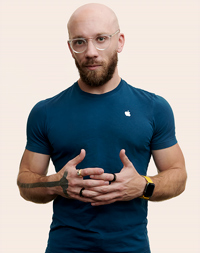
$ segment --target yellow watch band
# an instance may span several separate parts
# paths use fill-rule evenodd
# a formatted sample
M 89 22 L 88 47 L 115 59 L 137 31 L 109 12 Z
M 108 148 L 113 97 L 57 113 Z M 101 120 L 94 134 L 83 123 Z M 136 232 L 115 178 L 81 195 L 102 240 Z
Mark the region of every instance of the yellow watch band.
M 153 183 L 153 181 L 151 180 L 152 179 L 147 176 L 142 176 L 146 179 L 147 183 Z M 149 200 L 149 197 L 145 197 L 144 195 L 139 198 L 141 198 L 147 200 Z
M 152 179 L 146 176 L 142 176 L 146 179 L 147 182 L 152 183 L 154 182 L 151 180 Z

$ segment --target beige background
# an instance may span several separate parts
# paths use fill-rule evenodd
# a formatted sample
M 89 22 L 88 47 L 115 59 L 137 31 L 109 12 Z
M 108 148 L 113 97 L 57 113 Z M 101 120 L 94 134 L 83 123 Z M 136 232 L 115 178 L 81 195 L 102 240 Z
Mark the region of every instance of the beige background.
M 177 137 L 186 159 L 188 175 L 187 190 L 177 198 L 162 203 L 149 203 L 149 234 L 151 246 L 153 253 L 165 253 L 169 252 L 194 253 L 200 252 L 200 207 L 199 146 L 200 137 L 199 133 L 200 117 L 199 87 L 200 79 L 199 71 L 200 65 L 200 2 L 193 0 L 107 0 L 100 2 L 107 4 L 117 13 L 121 26 L 121 31 L 125 33 L 126 39 L 125 48 L 119 56 L 119 65 L 120 75 L 133 86 L 145 89 L 163 96 L 167 99 L 173 108 L 176 120 Z M 44 252 L 47 240 L 52 211 L 52 203 L 44 205 L 39 205 L 27 202 L 20 197 L 16 184 L 19 163 L 26 143 L 25 129 L 28 115 L 32 107 L 40 100 L 52 96 L 68 87 L 79 77 L 66 44 L 67 36 L 66 24 L 70 15 L 77 7 L 91 1 L 43 0 L 1 0 L 0 10 L 1 26 L 0 35 L 1 65 L 0 82 L 1 80 L 0 100 L 1 104 L 0 119 L 0 191 L 1 197 L 0 208 L 0 252 L 40 253 Z M 151 162 L 148 174 L 151 175 L 157 172 Z M 51 164 L 49 173 L 53 173 L 53 168 Z

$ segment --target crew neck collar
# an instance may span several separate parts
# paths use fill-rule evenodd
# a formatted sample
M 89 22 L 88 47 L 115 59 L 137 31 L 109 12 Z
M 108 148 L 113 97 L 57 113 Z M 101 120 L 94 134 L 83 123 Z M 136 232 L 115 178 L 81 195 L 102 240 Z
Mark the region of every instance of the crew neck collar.
M 95 94 L 86 92 L 81 89 L 78 84 L 78 81 L 74 84 L 77 91 L 81 94 L 88 97 L 100 98 L 110 96 L 114 94 L 120 90 L 123 84 L 123 80 L 121 78 L 120 82 L 117 87 L 110 91 L 102 94 Z

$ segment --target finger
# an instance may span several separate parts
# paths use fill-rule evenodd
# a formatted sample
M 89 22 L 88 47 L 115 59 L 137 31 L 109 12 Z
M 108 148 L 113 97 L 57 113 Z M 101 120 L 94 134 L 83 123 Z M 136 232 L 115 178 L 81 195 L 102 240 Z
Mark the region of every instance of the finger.
M 90 175 L 91 180 L 92 179 L 101 180 L 108 181 L 112 181 L 114 178 L 113 174 L 109 173 L 104 173 L 100 175 Z
M 75 190 L 77 191 L 70 192 L 70 198 L 79 200 L 85 202 L 95 202 L 94 197 L 96 197 L 100 195 L 99 193 L 92 191 L 82 188 L 80 189 Z M 81 195 L 80 193 L 81 191 Z
M 82 198 L 86 198 L 91 200 L 92 199 L 91 203 L 92 202 L 95 202 L 94 198 L 99 196 L 100 194 L 100 193 L 93 191 L 91 191 L 87 189 L 83 189 L 81 193 L 82 194 Z M 79 195 L 80 197 L 80 194 Z
M 81 169 L 81 176 L 83 177 L 93 175 L 100 175 L 104 173 L 104 170 L 101 168 L 95 167 L 97 168 L 89 168 Z
M 99 180 L 85 179 L 79 182 L 81 183 L 77 184 L 77 185 L 81 187 L 85 187 L 83 188 L 87 189 L 93 188 L 97 187 L 109 185 L 109 181 Z
M 102 202 L 92 202 L 91 205 L 94 206 L 98 206 L 110 204 L 115 202 L 119 200 L 116 199 L 111 199 L 113 200 Z
M 82 162 L 85 157 L 86 153 L 87 152 L 83 149 L 82 148 L 80 154 L 73 159 L 69 161 L 70 165 L 75 166 L 76 166 L 81 162 Z
M 131 161 L 129 160 L 125 153 L 125 151 L 123 148 L 120 152 L 120 155 L 119 155 L 122 162 L 125 167 L 128 167 L 132 165 Z
M 110 184 L 112 185 L 106 185 L 94 187 L 91 187 L 90 190 L 97 192 L 101 194 L 106 194 L 114 192 L 116 192 L 120 191 L 119 186 L 115 187 L 117 186 Z
M 75 199 L 79 200 L 80 201 L 90 203 L 95 201 L 92 199 L 92 196 L 91 198 L 87 197 L 85 197 L 84 192 L 84 190 L 82 194 L 84 195 L 81 197 L 78 195 L 72 195 L 72 198 Z
M 110 204 L 121 200 L 121 196 L 120 198 L 117 194 L 109 194 L 107 195 L 101 195 L 94 197 L 93 198 L 94 201 L 90 204 L 93 206 L 96 206 Z

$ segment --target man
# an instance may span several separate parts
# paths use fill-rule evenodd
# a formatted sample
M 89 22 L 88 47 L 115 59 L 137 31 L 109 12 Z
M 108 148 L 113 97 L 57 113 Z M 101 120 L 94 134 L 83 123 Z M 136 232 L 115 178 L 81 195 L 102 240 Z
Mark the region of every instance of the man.
M 168 103 L 162 98 L 151 93 L 132 87 L 119 77 L 117 65 L 118 55 L 122 50 L 124 45 L 124 35 L 120 31 L 116 15 L 106 6 L 99 4 L 87 4 L 77 9 L 71 17 L 68 23 L 69 40 L 68 45 L 80 74 L 80 79 L 69 88 L 52 98 L 39 102 L 30 113 L 27 126 L 27 144 L 21 163 L 18 178 L 18 184 L 22 198 L 38 203 L 45 203 L 54 200 L 54 213 L 46 253 L 83 252 L 137 252 L 142 253 L 150 251 L 147 233 L 147 201 L 162 201 L 176 196 L 184 192 L 186 180 L 186 173 L 183 155 L 176 140 L 173 113 Z M 152 154 L 159 173 L 151 178 L 145 177 L 151 154 Z M 50 157 L 55 165 L 56 173 L 50 176 L 46 176 Z

